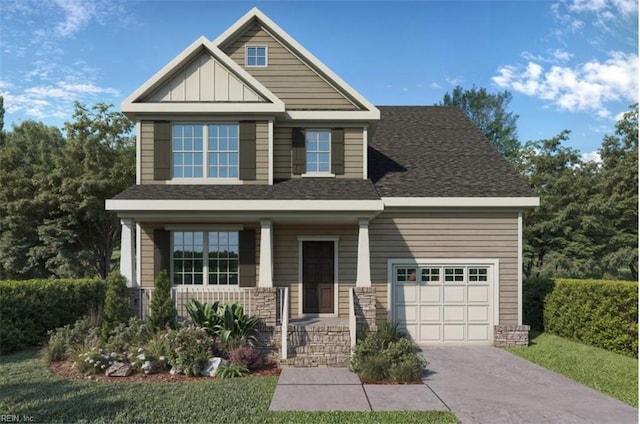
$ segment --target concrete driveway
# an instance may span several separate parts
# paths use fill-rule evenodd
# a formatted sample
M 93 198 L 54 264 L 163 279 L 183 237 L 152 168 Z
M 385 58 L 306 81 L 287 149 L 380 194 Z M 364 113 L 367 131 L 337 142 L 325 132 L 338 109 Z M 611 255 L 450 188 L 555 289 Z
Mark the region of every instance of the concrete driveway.
M 423 353 L 429 362 L 424 382 L 464 424 L 475 423 L 638 423 L 638 410 L 619 401 L 543 368 L 500 349 L 491 347 L 423 347 Z

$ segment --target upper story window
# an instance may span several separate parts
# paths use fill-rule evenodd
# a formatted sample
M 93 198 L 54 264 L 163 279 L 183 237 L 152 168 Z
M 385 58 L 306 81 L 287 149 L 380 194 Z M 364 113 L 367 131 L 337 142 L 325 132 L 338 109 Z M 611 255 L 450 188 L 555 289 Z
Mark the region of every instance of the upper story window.
M 251 67 L 267 67 L 267 46 L 246 46 L 246 66 Z
M 331 169 L 330 164 L 330 158 L 331 134 L 330 130 L 306 130 L 305 135 L 306 161 L 306 173 L 329 173 Z
M 219 124 L 174 124 L 172 132 L 172 174 L 174 178 L 223 178 L 238 179 L 239 147 L 239 135 L 238 124 L 221 123 Z

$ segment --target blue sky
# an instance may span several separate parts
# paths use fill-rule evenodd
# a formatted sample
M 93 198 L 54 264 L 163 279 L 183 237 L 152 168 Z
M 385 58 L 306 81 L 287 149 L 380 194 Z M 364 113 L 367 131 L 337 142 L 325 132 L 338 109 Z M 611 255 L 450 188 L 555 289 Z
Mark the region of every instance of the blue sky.
M 58 127 L 71 118 L 74 99 L 89 105 L 102 101 L 119 106 L 121 101 L 202 34 L 213 40 L 255 5 L 375 105 L 432 105 L 457 85 L 484 87 L 491 92 L 510 90 L 514 97 L 509 110 L 518 114 L 519 139 L 526 141 L 552 137 L 564 129 L 572 130 L 569 145 L 587 154 L 598 149 L 604 134 L 613 132 L 616 120 L 638 97 L 638 4 L 636 0 L 488 1 L 337 2 L 309 1 L 290 2 L 273 1 L 264 2 L 63 0 L 5 0 L 0 2 L 0 93 L 5 98 L 5 127 L 32 118 Z

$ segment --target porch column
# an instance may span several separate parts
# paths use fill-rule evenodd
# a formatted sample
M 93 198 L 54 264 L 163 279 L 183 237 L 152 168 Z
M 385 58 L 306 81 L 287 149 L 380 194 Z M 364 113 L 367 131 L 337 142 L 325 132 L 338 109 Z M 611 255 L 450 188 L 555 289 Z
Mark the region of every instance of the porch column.
M 259 272 L 258 287 L 273 287 L 272 274 L 272 259 L 273 261 L 272 249 L 273 244 L 272 237 L 272 223 L 270 219 L 260 220 L 261 229 L 260 246 L 260 263 Z
M 124 276 L 127 281 L 127 287 L 134 287 L 137 285 L 135 267 L 135 240 L 136 234 L 133 225 L 133 221 L 130 219 L 121 219 L 121 243 L 120 266 L 120 273 Z
M 358 221 L 359 225 L 358 246 L 357 269 L 356 287 L 371 287 L 370 264 L 369 233 L 369 219 L 361 219 Z

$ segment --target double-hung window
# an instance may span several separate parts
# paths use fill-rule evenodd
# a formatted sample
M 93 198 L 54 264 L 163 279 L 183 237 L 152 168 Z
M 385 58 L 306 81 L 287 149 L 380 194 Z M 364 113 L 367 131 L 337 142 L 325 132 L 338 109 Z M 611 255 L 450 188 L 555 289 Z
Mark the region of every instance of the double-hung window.
M 239 233 L 235 231 L 173 231 L 172 259 L 173 263 L 173 285 L 204 285 L 237 286 L 239 274 Z
M 331 150 L 330 152 L 331 140 L 331 134 L 330 130 L 319 129 L 321 130 L 310 129 L 305 131 L 306 170 L 307 173 L 329 173 L 331 169 L 330 164 Z
M 174 124 L 172 132 L 172 166 L 174 178 L 208 178 L 237 179 L 239 163 L 239 131 L 237 123 L 218 123 L 214 124 Z

